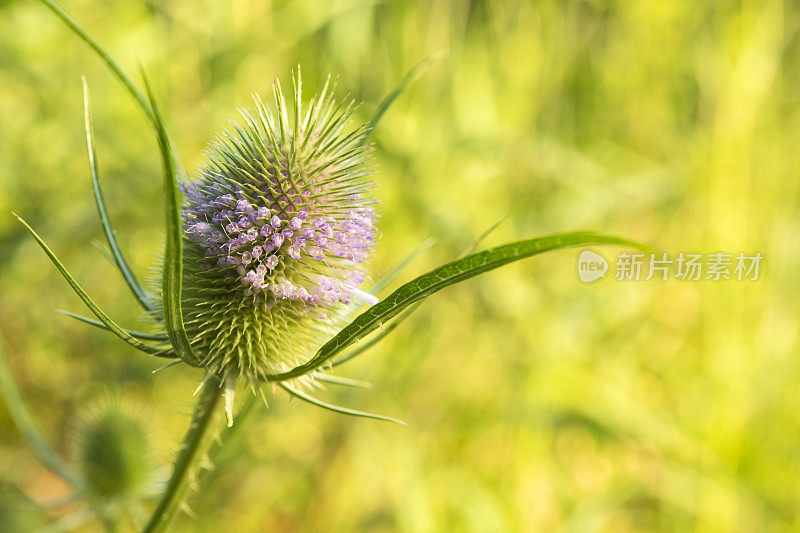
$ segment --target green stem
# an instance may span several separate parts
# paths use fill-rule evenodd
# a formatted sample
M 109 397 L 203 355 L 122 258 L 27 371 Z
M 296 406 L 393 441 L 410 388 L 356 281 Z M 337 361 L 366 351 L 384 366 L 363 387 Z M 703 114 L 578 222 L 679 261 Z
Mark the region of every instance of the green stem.
M 41 432 L 38 425 L 28 409 L 22 397 L 11 372 L 11 368 L 4 350 L 0 342 L 0 396 L 4 401 L 9 415 L 20 431 L 44 465 L 74 487 L 80 487 L 81 481 L 78 475 L 61 457 L 50 445 Z
M 153 115 L 148 103 L 141 91 L 136 86 L 118 63 L 80 26 L 73 20 L 69 14 L 51 0 L 38 0 L 56 15 L 61 20 L 102 59 L 135 100 L 149 120 L 153 121 Z
M 212 380 L 208 381 L 204 386 L 193 415 L 192 422 L 182 443 L 181 449 L 174 463 L 174 470 L 159 504 L 144 529 L 145 533 L 161 532 L 166 530 L 177 515 L 186 499 L 198 472 L 200 465 L 212 442 L 219 426 L 218 417 L 221 411 L 217 408 L 222 396 L 222 388 Z

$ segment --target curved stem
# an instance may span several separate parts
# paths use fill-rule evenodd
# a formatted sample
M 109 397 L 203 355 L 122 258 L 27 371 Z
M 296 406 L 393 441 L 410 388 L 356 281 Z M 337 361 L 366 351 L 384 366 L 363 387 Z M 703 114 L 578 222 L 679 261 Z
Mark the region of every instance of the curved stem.
M 124 86 L 134 99 L 147 117 L 148 119 L 152 120 L 153 116 L 147 101 L 142 93 L 111 55 L 107 52 L 72 19 L 69 14 L 51 0 L 38 0 L 55 14 L 60 19 L 83 41 L 96 53 Z
M 182 443 L 181 449 L 174 463 L 174 469 L 165 491 L 156 509 L 144 529 L 145 533 L 164 532 L 177 515 L 185 501 L 197 474 L 200 464 L 216 434 L 219 427 L 218 418 L 220 411 L 217 407 L 222 396 L 222 388 L 212 380 L 204 386 L 193 415 L 192 422 Z

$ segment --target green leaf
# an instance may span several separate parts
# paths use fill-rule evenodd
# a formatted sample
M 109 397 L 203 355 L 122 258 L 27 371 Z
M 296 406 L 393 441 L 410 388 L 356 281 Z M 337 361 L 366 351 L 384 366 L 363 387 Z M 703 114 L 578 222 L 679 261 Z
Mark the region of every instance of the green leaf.
M 317 399 L 284 383 L 278 385 L 291 395 L 311 404 L 334 412 L 351 416 L 367 418 L 386 421 L 395 423 L 406 426 L 406 424 L 399 420 L 381 415 L 374 414 L 351 409 L 330 404 Z
M 423 302 L 417 302 L 406 309 L 396 318 L 390 323 L 381 327 L 380 331 L 367 341 L 360 344 L 356 348 L 336 359 L 331 363 L 333 367 L 339 366 L 349 361 L 365 352 L 374 346 L 399 326 L 401 322 L 408 318 Z
M 428 57 L 410 70 L 402 79 L 392 92 L 387 95 L 379 105 L 377 110 L 371 121 L 365 126 L 362 143 L 366 143 L 372 135 L 380 120 L 399 95 L 428 68 L 441 58 L 443 54 L 438 53 Z
M 411 252 L 402 260 L 391 269 L 387 274 L 382 277 L 369 289 L 369 293 L 377 296 L 380 292 L 394 280 L 416 257 L 429 248 L 435 243 L 435 239 L 429 237 L 419 246 Z M 350 304 L 346 317 L 351 317 L 365 303 L 355 301 Z
M 112 332 L 132 346 L 146 353 L 162 357 L 172 357 L 159 348 L 147 344 L 135 338 L 129 334 L 106 315 L 94 302 L 72 276 L 37 233 L 20 217 L 14 213 L 14 215 L 27 229 L 76 293 L 97 318 Z
M 17 387 L 5 352 L 0 342 L 0 394 L 3 398 L 10 416 L 14 423 L 33 449 L 38 457 L 46 467 L 75 487 L 80 485 L 79 476 L 58 454 L 49 444 L 31 415 Z
M 168 336 L 175 351 L 180 358 L 192 366 L 202 366 L 202 360 L 193 350 L 185 330 L 181 303 L 183 273 L 182 230 L 180 219 L 176 167 L 168 136 L 150 85 L 143 71 L 142 73 L 157 133 L 163 165 L 164 181 L 166 240 L 162 286 L 162 295 L 165 323 Z
M 50 0 L 38 0 L 49 9 L 61 20 L 83 41 L 103 60 L 112 72 L 124 86 L 131 95 L 148 118 L 152 120 L 152 114 L 145 97 L 116 61 L 92 38 L 63 9 Z
M 469 255 L 441 266 L 403 285 L 382 301 L 362 313 L 317 351 L 315 356 L 307 362 L 289 371 L 268 376 L 268 381 L 281 381 L 294 378 L 312 371 L 333 358 L 345 348 L 379 327 L 411 305 L 449 286 L 515 261 L 554 250 L 569 247 L 608 244 L 624 245 L 642 249 L 650 249 L 642 245 L 622 238 L 587 232 L 574 232 L 553 235 L 516 242 Z
M 428 238 L 419 246 L 410 253 L 377 282 L 370 290 L 369 292 L 376 295 L 387 286 L 417 257 L 432 246 L 436 240 L 432 238 Z
M 56 312 L 93 326 L 97 327 L 110 332 L 109 328 L 99 321 L 95 320 L 64 310 L 56 309 Z M 125 329 L 123 330 L 131 336 L 141 340 L 164 341 L 168 341 L 168 336 L 161 334 L 152 334 Z
M 95 200 L 103 229 L 115 263 L 136 298 L 142 307 L 152 315 L 154 310 L 150 297 L 133 274 L 119 247 L 112 227 L 109 218 L 104 198 L 99 181 L 99 173 L 93 141 L 89 95 L 86 79 L 83 78 L 85 130 L 87 147 L 93 191 Z
M 380 332 L 361 345 L 333 361 L 332 366 L 336 367 L 355 358 L 374 346 L 395 329 L 416 310 L 418 309 L 422 302 L 417 302 L 408 308 L 388 325 L 383 326 Z M 471 243 L 459 257 L 460 258 L 472 253 L 484 239 L 496 229 L 507 217 L 503 217 L 485 230 Z M 417 254 L 415 253 L 401 263 L 377 284 L 380 285 L 396 271 L 401 268 Z M 373 288 L 373 292 L 377 293 L 377 290 Z

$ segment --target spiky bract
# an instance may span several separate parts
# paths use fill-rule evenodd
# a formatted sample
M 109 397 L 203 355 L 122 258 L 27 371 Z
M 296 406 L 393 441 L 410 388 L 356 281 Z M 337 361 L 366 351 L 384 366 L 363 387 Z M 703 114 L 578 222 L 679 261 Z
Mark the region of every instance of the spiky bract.
M 196 179 L 182 185 L 187 201 L 182 213 L 186 238 L 184 249 L 184 311 L 186 327 L 195 351 L 204 356 L 206 369 L 225 378 L 244 377 L 255 383 L 263 381 L 267 375 L 284 371 L 307 359 L 323 339 L 336 332 L 346 306 L 354 297 L 372 301 L 372 297 L 358 289 L 366 275 L 362 265 L 376 240 L 373 200 L 368 197 L 369 147 L 364 142 L 364 129 L 347 130 L 353 104 L 334 101 L 328 81 L 320 95 L 311 99 L 307 110 L 301 110 L 301 85 L 298 71 L 290 109 L 277 81 L 274 88 L 274 109 L 270 109 L 255 95 L 255 113 L 241 109 L 243 122 L 235 122 L 212 143 Z

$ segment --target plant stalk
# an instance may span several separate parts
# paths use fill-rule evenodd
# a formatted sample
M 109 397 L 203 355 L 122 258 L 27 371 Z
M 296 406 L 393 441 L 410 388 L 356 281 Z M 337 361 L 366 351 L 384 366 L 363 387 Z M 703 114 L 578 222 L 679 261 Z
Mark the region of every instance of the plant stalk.
M 218 408 L 223 392 L 221 387 L 213 379 L 204 385 L 194 412 L 191 424 L 182 443 L 181 449 L 175 461 L 172 475 L 157 507 L 143 531 L 147 533 L 163 532 L 167 529 L 180 511 L 194 483 L 200 466 L 219 428 L 219 416 L 221 412 Z
M 65 480 L 75 488 L 79 488 L 81 484 L 80 476 L 61 457 L 51 446 L 40 430 L 23 399 L 12 374 L 10 365 L 3 347 L 0 342 L 0 397 L 4 400 L 6 408 L 12 420 L 44 465 L 56 474 Z

